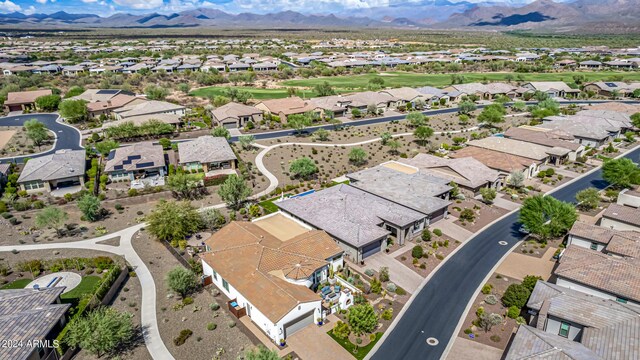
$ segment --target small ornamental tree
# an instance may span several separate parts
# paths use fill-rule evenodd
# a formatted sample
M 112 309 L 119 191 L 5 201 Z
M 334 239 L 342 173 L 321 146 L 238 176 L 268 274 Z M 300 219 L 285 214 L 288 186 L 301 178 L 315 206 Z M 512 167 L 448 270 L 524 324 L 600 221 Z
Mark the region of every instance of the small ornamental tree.
M 52 112 L 57 110 L 59 105 L 61 101 L 61 96 L 53 94 L 51 95 L 47 95 L 36 98 L 35 103 L 37 108 L 42 111 L 48 112 Z
M 59 108 L 60 115 L 64 118 L 70 123 L 77 123 L 85 120 L 88 118 L 89 114 L 87 106 L 87 102 L 83 100 L 65 100 L 60 103 Z
M 307 179 L 314 174 L 318 172 L 318 169 L 314 161 L 307 157 L 302 157 L 291 162 L 289 169 L 289 173 L 295 177 L 299 177 L 305 179 Z
M 434 131 L 432 128 L 425 126 L 420 126 L 415 129 L 414 133 L 414 137 L 423 145 L 426 143 L 428 139 L 432 137 L 434 135 Z
M 32 140 L 35 145 L 39 147 L 49 138 L 48 130 L 44 124 L 35 119 L 30 119 L 32 120 L 27 120 L 24 124 L 24 129 L 25 127 L 27 137 Z
M 323 141 L 327 141 L 329 138 L 329 131 L 323 128 L 320 128 L 314 132 L 314 135 L 318 140 Z
M 595 209 L 599 205 L 600 197 L 599 190 L 595 188 L 591 187 L 580 191 L 576 195 L 576 200 L 578 203 L 578 207 L 587 210 Z
M 184 298 L 192 292 L 198 287 L 198 283 L 195 274 L 191 271 L 181 266 L 177 266 L 168 272 L 166 278 L 167 284 L 170 289 L 178 294 L 183 298 Z
M 512 171 L 507 181 L 509 185 L 514 187 L 517 188 L 521 188 L 524 184 L 525 177 L 523 172 L 521 171 Z
M 62 231 L 64 224 L 68 218 L 68 214 L 58 207 L 49 206 L 43 209 L 36 215 L 35 222 L 36 227 L 40 228 L 44 228 L 49 227 L 54 229 L 58 237 L 62 236 Z
M 366 161 L 367 155 L 366 151 L 361 148 L 357 147 L 358 148 L 353 148 L 349 153 L 348 157 L 350 162 L 351 162 L 356 165 L 360 165 L 365 163 Z
M 423 113 L 416 111 L 409 113 L 406 117 L 406 118 L 411 126 L 414 127 L 424 126 L 427 122 L 427 118 Z
M 483 312 L 479 315 L 478 319 L 478 323 L 480 328 L 481 328 L 486 332 L 491 331 L 492 327 L 500 324 L 504 321 L 501 315 L 494 313 L 489 314 L 484 312 Z
M 119 143 L 113 140 L 104 140 L 94 144 L 94 146 L 97 153 L 104 157 L 107 157 L 111 151 L 118 148 L 119 147 Z
M 91 194 L 86 194 L 79 199 L 77 204 L 78 208 L 82 213 L 86 220 L 91 222 L 99 220 L 101 207 L 99 198 Z
M 534 291 L 533 290 L 538 280 L 542 280 L 542 277 L 533 275 L 527 275 L 523 280 L 521 283 L 524 287 L 528 289 L 530 293 Z
M 432 235 L 429 229 L 424 229 L 422 232 L 421 237 L 422 241 L 429 242 L 427 241 L 431 241 Z
M 348 322 L 352 331 L 358 336 L 367 333 L 372 333 L 376 329 L 378 322 L 378 317 L 372 305 L 367 303 L 351 306 L 347 315 Z
M 230 174 L 227 178 L 223 184 L 219 187 L 218 193 L 222 199 L 230 207 L 237 210 L 243 202 L 247 200 L 248 197 L 251 193 L 251 189 L 248 187 L 243 179 L 235 174 Z
M 528 288 L 521 284 L 511 284 L 505 291 L 502 297 L 502 303 L 507 307 L 515 306 L 521 308 L 525 306 L 529 298 L 531 293 Z
M 351 330 L 348 324 L 341 321 L 337 321 L 332 331 L 333 335 L 340 339 L 344 340 L 348 338 L 351 332 Z
M 476 110 L 476 105 L 471 101 L 465 100 L 467 101 L 463 101 L 459 104 L 458 109 L 459 113 L 467 115 Z
M 242 135 L 238 137 L 238 140 L 240 144 L 242 149 L 245 150 L 250 149 L 255 141 L 255 137 L 252 135 Z

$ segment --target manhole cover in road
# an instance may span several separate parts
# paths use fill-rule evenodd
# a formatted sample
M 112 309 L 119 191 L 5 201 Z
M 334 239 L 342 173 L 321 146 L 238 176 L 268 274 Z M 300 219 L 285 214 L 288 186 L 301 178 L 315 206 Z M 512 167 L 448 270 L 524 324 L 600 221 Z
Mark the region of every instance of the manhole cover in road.
M 436 338 L 432 337 L 430 337 L 426 339 L 426 343 L 431 346 L 435 346 L 439 344 L 439 342 Z
M 499 241 L 499 243 L 498 241 L 499 245 L 505 246 L 509 244 L 505 241 Z

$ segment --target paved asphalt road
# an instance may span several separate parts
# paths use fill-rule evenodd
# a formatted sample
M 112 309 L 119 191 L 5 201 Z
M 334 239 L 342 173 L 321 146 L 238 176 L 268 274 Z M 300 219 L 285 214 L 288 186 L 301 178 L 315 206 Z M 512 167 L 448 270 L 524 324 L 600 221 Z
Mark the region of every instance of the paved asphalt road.
M 68 125 L 55 122 L 59 115 L 55 114 L 24 114 L 26 115 L 13 116 L 0 118 L 0 126 L 22 126 L 26 120 L 35 119 L 45 124 L 48 129 L 55 133 L 57 140 L 54 148 L 48 151 L 34 155 L 19 156 L 14 158 L 6 158 L 0 159 L 0 163 L 7 162 L 21 162 L 25 158 L 30 158 L 50 154 L 61 149 L 74 149 L 72 150 L 83 149 L 80 145 L 80 133 L 74 128 Z
M 392 331 L 371 359 L 376 360 L 413 360 L 440 359 L 444 352 L 467 305 L 486 276 L 496 264 L 522 237 L 518 230 L 519 226 L 517 222 L 518 212 L 515 212 L 480 233 L 466 244 L 437 271 L 416 297 Z M 550 194 L 562 201 L 573 202 L 578 191 L 591 186 L 602 189 L 608 185 L 601 177 L 600 169 Z M 640 148 L 624 156 L 640 163 Z M 431 346 L 426 343 L 428 337 L 434 337 L 439 340 L 438 346 Z M 497 244 L 502 240 L 509 244 L 505 246 Z

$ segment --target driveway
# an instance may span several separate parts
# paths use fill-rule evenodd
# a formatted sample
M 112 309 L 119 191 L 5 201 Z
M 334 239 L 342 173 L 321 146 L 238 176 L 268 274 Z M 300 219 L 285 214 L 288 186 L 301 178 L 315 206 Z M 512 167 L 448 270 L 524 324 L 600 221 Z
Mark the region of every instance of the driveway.
M 56 137 L 54 147 L 50 150 L 44 152 L 8 158 L 0 158 L 0 163 L 14 162 L 21 163 L 24 158 L 31 158 L 51 154 L 58 150 L 65 149 L 79 150 L 84 148 L 80 145 L 81 135 L 79 131 L 73 127 L 64 123 L 58 121 L 59 115 L 54 113 L 52 114 L 28 114 L 15 116 L 11 116 L 0 118 L 0 126 L 22 126 L 28 120 L 35 119 L 43 123 L 50 130 L 54 133 Z
M 446 360 L 472 359 L 477 360 L 500 360 L 503 352 L 500 349 L 467 339 L 459 337 L 457 337 L 451 350 L 447 356 Z
M 494 205 L 507 210 L 511 211 L 516 209 L 520 207 L 520 204 L 513 202 L 509 200 L 504 197 L 506 195 L 500 194 L 502 195 L 495 198 L 493 203 Z
M 548 280 L 551 276 L 554 267 L 556 263 L 552 258 L 557 249 L 552 247 L 548 247 L 543 255 L 539 258 L 515 252 L 509 254 L 505 260 L 501 263 L 496 272 L 507 277 L 520 280 L 524 279 L 525 276 L 532 275 L 541 276 L 544 280 Z
M 404 265 L 389 254 L 382 252 L 380 252 L 365 259 L 365 265 L 362 266 L 350 264 L 350 266 L 355 266 L 359 268 L 363 271 L 367 269 L 372 269 L 377 271 L 382 267 L 388 267 L 390 277 L 390 281 L 398 285 L 410 293 L 414 293 L 424 279 L 424 278 Z M 408 250 L 405 246 L 404 251 Z
M 327 317 L 331 322 L 322 326 L 312 325 L 307 326 L 301 330 L 292 335 L 287 338 L 287 352 L 294 351 L 301 359 L 308 360 L 324 360 L 328 359 L 337 360 L 352 360 L 353 358 L 351 354 L 326 333 L 335 326 L 338 319 L 334 314 Z
M 465 242 L 473 236 L 473 233 L 466 229 L 454 223 L 458 218 L 453 216 L 449 215 L 447 219 L 444 219 L 432 225 L 433 228 L 439 228 L 442 232 L 450 237 L 463 243 Z

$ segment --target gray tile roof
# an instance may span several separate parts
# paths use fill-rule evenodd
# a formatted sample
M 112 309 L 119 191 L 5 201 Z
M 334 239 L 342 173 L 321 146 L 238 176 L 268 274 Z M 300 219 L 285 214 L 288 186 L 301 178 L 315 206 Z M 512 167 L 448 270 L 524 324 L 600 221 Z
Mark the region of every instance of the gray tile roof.
M 369 193 L 374 194 L 382 198 L 407 207 L 427 215 L 446 207 L 451 203 L 449 201 L 436 197 L 451 190 L 451 186 L 448 185 L 450 180 L 418 172 L 411 174 L 407 174 L 381 165 L 354 173 L 348 174 L 347 177 L 352 180 L 351 185 Z
M 521 325 L 518 330 L 504 358 L 506 360 L 544 359 L 545 360 L 602 360 L 603 358 L 581 344 L 553 334 L 542 331 L 527 325 Z
M 254 107 L 234 102 L 230 102 L 213 110 L 212 113 L 213 117 L 219 122 L 223 121 L 227 119 L 233 119 L 237 121 L 240 117 L 250 116 L 262 114 L 262 111 Z
M 503 138 L 494 136 L 491 136 L 486 138 L 469 141 L 466 145 L 497 151 L 530 159 L 540 161 L 548 158 L 547 147 L 527 142 L 507 138 Z
M 425 218 L 418 212 L 348 185 L 341 184 L 312 194 L 275 203 L 280 209 L 297 217 L 317 228 L 324 230 L 334 237 L 356 247 L 361 247 L 386 236 L 390 233 L 380 226 L 384 221 L 403 227 Z
M 24 347 L 0 347 L 0 359 L 7 359 L 18 360 L 27 359 L 35 348 L 26 346 L 26 340 L 43 340 L 61 319 L 69 308 L 70 304 L 55 304 L 65 287 L 58 287 L 39 290 L 27 289 L 0 290 L 0 338 L 7 340 L 24 340 Z
M 203 136 L 192 140 L 178 143 L 179 163 L 182 164 L 194 162 L 207 163 L 219 162 L 236 160 L 237 159 L 227 140 L 223 137 Z
M 515 127 L 509 129 L 504 133 L 505 137 L 513 139 L 551 147 L 558 147 L 574 151 L 578 150 L 581 146 L 580 144 L 573 141 L 573 136 L 569 136 L 563 139 L 556 131 L 543 131 L 530 129 L 519 127 Z
M 640 306 L 629 304 L 623 304 L 613 300 L 605 299 L 539 280 L 527 304 L 529 308 L 541 311 L 541 317 L 538 321 L 538 329 L 544 328 L 544 321 L 548 315 L 584 326 L 581 342 L 584 346 L 605 359 L 636 359 L 640 357 Z
M 479 161 L 471 157 L 466 157 L 454 159 L 439 157 L 427 154 L 417 154 L 413 159 L 400 159 L 399 162 L 411 165 L 419 168 L 421 172 L 453 181 L 457 184 L 474 188 L 497 181 L 499 176 L 498 172 L 488 167 Z
M 48 181 L 80 176 L 84 176 L 86 166 L 85 155 L 85 150 L 70 150 L 66 149 L 57 151 L 53 154 L 31 159 L 27 162 L 19 177 L 18 182 L 37 181 Z

